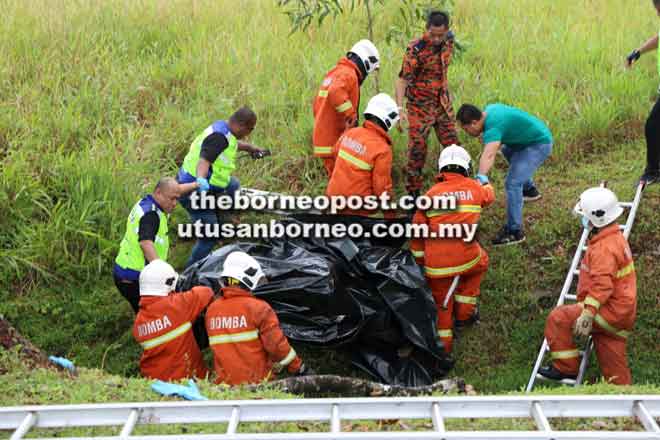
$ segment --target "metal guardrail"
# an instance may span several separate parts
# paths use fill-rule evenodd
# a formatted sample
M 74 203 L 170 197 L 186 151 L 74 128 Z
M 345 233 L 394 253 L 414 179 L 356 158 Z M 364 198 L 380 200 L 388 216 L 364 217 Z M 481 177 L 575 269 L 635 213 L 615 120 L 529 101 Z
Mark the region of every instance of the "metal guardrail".
M 660 439 L 660 429 L 655 419 L 660 417 L 660 396 L 644 395 L 623 396 L 517 396 L 382 398 L 353 398 L 229 401 L 169 402 L 8 407 L 0 408 L 0 430 L 16 430 L 10 439 L 21 439 L 34 428 L 54 428 L 122 426 L 120 434 L 115 436 L 84 437 L 104 439 L 260 439 L 264 440 L 355 439 L 543 439 Z M 551 418 L 598 418 L 625 417 L 638 418 L 642 431 L 553 431 Z M 537 431 L 447 431 L 447 419 L 498 419 L 527 418 L 534 421 Z M 393 419 L 426 419 L 432 421 L 433 431 L 401 431 L 341 432 L 341 421 L 362 420 L 380 421 Z M 130 436 L 136 426 L 162 424 L 210 424 L 227 423 L 226 432 L 210 434 L 148 435 Z M 252 422 L 329 422 L 330 430 L 326 432 L 249 433 L 238 433 L 239 425 Z

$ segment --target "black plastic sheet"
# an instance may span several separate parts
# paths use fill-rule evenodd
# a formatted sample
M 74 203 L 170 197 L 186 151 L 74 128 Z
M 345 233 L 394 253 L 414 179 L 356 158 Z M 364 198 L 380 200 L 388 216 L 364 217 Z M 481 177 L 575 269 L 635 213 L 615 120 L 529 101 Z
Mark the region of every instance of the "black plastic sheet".
M 354 364 L 380 382 L 406 386 L 420 386 L 429 385 L 452 369 L 452 361 L 447 358 L 437 337 L 435 304 L 422 272 L 409 251 L 400 248 L 396 240 L 378 242 L 392 244 L 397 246 L 377 246 L 366 240 L 312 238 L 308 239 L 288 239 L 282 238 L 256 243 L 239 242 L 220 248 L 203 260 L 188 268 L 180 277 L 177 290 L 187 290 L 196 285 L 205 285 L 219 291 L 222 265 L 228 253 L 239 250 L 248 253 L 259 261 L 268 279 L 267 283 L 256 289 L 254 294 L 269 303 L 277 313 L 283 331 L 291 341 L 314 346 L 339 348 L 351 351 Z M 330 216 L 309 216 L 292 221 L 316 221 L 327 222 L 346 221 L 346 217 Z M 364 219 L 373 223 L 379 220 Z

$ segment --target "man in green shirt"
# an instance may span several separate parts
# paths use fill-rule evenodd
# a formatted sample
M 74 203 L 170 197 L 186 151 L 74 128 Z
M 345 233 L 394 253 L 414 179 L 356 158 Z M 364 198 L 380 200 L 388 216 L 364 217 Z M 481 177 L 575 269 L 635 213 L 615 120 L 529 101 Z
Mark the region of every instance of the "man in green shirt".
M 639 181 L 647 185 L 660 182 L 660 97 L 653 107 L 647 119 L 645 127 L 645 135 L 647 146 L 647 164 L 644 173 Z M 640 47 L 629 54 L 626 59 L 626 67 L 630 68 L 640 57 L 644 53 L 658 49 L 658 70 L 660 74 L 660 49 L 658 44 L 659 34 L 656 34 L 649 39 Z M 653 0 L 654 5 L 659 16 L 660 14 L 660 0 Z
M 480 160 L 477 178 L 483 184 L 488 183 L 487 173 L 493 166 L 497 152 L 501 150 L 509 165 L 505 186 L 507 197 L 507 223 L 493 241 L 493 245 L 504 245 L 517 243 L 525 240 L 522 215 L 523 201 L 533 201 L 541 197 L 532 179 L 535 172 L 551 153 L 553 140 L 550 130 L 541 120 L 517 108 L 501 104 L 489 104 L 483 111 L 471 104 L 463 104 L 457 114 L 457 119 L 463 130 L 473 137 L 483 136 L 484 149 Z

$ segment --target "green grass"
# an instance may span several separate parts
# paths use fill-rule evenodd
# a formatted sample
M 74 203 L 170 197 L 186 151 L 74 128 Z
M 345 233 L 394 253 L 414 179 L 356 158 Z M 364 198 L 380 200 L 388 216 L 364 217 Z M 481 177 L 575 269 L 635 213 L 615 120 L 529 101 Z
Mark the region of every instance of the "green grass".
M 5 0 L 0 20 L 0 259 L 0 312 L 47 352 L 67 356 L 83 367 L 104 369 L 118 375 L 136 375 L 139 349 L 130 335 L 132 313 L 111 282 L 111 267 L 130 207 L 162 175 L 173 175 L 196 134 L 212 120 L 225 117 L 242 103 L 252 106 L 260 117 L 251 141 L 273 150 L 273 157 L 257 162 L 241 159 L 236 174 L 245 186 L 290 193 L 321 194 L 325 184 L 320 163 L 310 157 L 311 101 L 321 77 L 352 44 L 365 35 L 366 18 L 361 12 L 327 21 L 322 28 L 289 36 L 289 22 L 270 0 L 89 1 L 82 5 L 74 0 Z M 538 293 L 558 294 L 579 234 L 579 226 L 569 212 L 581 191 L 606 179 L 623 200 L 632 197 L 632 184 L 644 165 L 643 125 L 658 81 L 653 54 L 644 56 L 633 71 L 623 71 L 623 56 L 657 30 L 657 20 L 649 1 L 602 0 L 597 6 L 589 2 L 521 0 L 515 2 L 455 0 L 453 28 L 468 50 L 451 65 L 450 83 L 456 107 L 465 101 L 481 105 L 497 100 L 524 108 L 547 121 L 557 139 L 553 155 L 537 176 L 544 199 L 525 208 L 528 241 L 521 247 L 490 249 L 491 269 L 483 285 L 482 325 L 467 331 L 457 343 L 455 372 L 484 393 L 518 390 L 525 384 L 541 339 L 549 304 L 538 305 Z M 639 315 L 629 352 L 635 383 L 660 383 L 658 329 L 660 294 L 658 188 L 650 188 L 645 195 L 631 239 L 638 269 Z M 385 44 L 384 34 L 398 13 L 392 2 L 376 16 L 375 40 L 383 59 L 380 77 L 381 90 L 392 93 L 404 47 Z M 504 217 L 504 163 L 500 159 L 492 176 L 500 199 L 483 217 L 481 238 L 491 239 Z M 396 191 L 403 194 L 402 168 L 405 163 L 406 136 L 394 134 Z M 172 262 L 181 269 L 191 244 L 173 239 Z M 308 361 L 321 372 L 331 372 L 340 362 L 326 362 L 327 357 L 310 351 Z M 430 185 L 438 146 L 433 138 L 426 173 Z M 370 77 L 365 84 L 362 106 L 375 91 L 375 81 Z M 475 140 L 460 136 L 475 157 L 481 148 Z M 188 220 L 186 213 L 178 207 L 170 224 Z
M 77 378 L 72 378 L 68 374 L 44 369 L 28 370 L 15 356 L 13 352 L 0 352 L 0 370 L 6 372 L 0 375 L 0 386 L 5 391 L 0 397 L 0 406 L 28 405 L 39 404 L 45 405 L 95 403 L 174 401 L 181 399 L 163 397 L 149 389 L 152 381 L 139 378 L 129 378 L 111 375 L 97 369 L 79 369 Z M 295 396 L 266 387 L 254 392 L 238 387 L 217 386 L 201 381 L 198 385 L 202 394 L 212 400 L 279 399 L 289 399 Z M 447 429 L 455 430 L 536 430 L 532 419 L 447 419 Z M 552 390 L 544 389 L 536 390 L 535 394 L 573 395 L 578 394 L 659 394 L 660 388 L 656 385 L 618 387 L 602 383 L 577 389 L 567 388 Z M 342 431 L 387 430 L 428 430 L 432 429 L 431 420 L 397 420 L 381 426 L 371 421 L 350 420 L 342 423 Z M 226 424 L 195 424 L 191 425 L 144 425 L 136 427 L 133 435 L 196 433 L 214 433 L 226 431 Z M 240 425 L 240 432 L 278 432 L 329 431 L 329 424 L 321 422 L 298 422 L 294 423 L 245 423 Z M 88 428 L 38 429 L 30 432 L 31 436 L 67 436 L 118 435 L 122 427 Z M 551 419 L 553 428 L 559 430 L 594 429 L 595 419 Z M 617 430 L 641 430 L 640 424 L 636 424 L 629 418 L 605 418 L 599 419 L 600 429 Z

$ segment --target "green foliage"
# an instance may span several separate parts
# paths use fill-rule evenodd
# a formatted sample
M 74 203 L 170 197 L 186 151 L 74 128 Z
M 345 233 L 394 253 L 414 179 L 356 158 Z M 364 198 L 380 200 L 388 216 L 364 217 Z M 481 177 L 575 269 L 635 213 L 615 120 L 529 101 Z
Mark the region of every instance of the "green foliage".
M 80 365 L 135 376 L 140 348 L 131 338 L 132 312 L 115 288 L 110 272 L 130 207 L 164 175 L 174 175 L 193 138 L 213 120 L 225 117 L 239 105 L 250 104 L 260 117 L 251 141 L 273 150 L 273 157 L 260 161 L 240 160 L 236 174 L 244 186 L 295 194 L 320 195 L 325 190 L 325 174 L 319 162 L 311 157 L 311 101 L 324 74 L 365 31 L 368 19 L 362 2 L 336 16 L 331 24 L 288 35 L 291 22 L 278 3 L 247 0 L 178 0 L 169 2 L 95 1 L 83 7 L 71 0 L 5 0 L 0 23 L 0 312 L 47 353 L 65 355 Z M 490 254 L 490 269 L 483 286 L 482 324 L 464 332 L 456 344 L 454 373 L 486 392 L 520 389 L 525 383 L 542 337 L 544 321 L 559 291 L 580 230 L 569 211 L 581 191 L 606 179 L 623 200 L 632 198 L 632 183 L 644 167 L 643 124 L 657 84 L 654 54 L 645 55 L 631 72 L 622 70 L 623 56 L 656 30 L 656 19 L 647 2 L 633 2 L 622 9 L 619 0 L 603 0 L 596 9 L 588 3 L 563 0 L 553 2 L 484 0 L 479 2 L 442 2 L 452 11 L 452 29 L 471 43 L 469 51 L 450 65 L 449 81 L 456 107 L 465 101 L 481 105 L 498 100 L 518 106 L 548 121 L 556 141 L 553 154 L 536 177 L 544 199 L 525 206 L 527 241 L 523 246 L 494 250 L 487 244 L 504 220 L 504 165 L 500 159 L 492 176 L 500 200 L 482 216 L 481 239 Z M 660 383 L 657 332 L 660 270 L 657 234 L 658 189 L 651 187 L 646 193 L 630 240 L 638 269 L 639 317 L 628 351 L 636 383 Z M 384 38 L 401 17 L 401 11 L 390 1 L 374 4 L 374 40 L 381 52 L 380 82 L 390 91 L 398 74 L 405 46 Z M 175 224 L 189 219 L 179 207 L 171 217 L 172 263 L 181 270 L 193 243 L 175 239 Z M 393 132 L 395 190 L 402 195 L 407 137 Z M 306 357 L 313 367 L 329 373 L 349 361 L 312 350 Z M 438 146 L 432 135 L 425 174 L 427 185 L 433 181 Z M 461 134 L 462 142 L 476 158 L 481 145 Z M 361 106 L 367 103 L 374 81 L 366 79 Z M 409 23 L 424 26 L 418 15 L 410 15 Z M 636 27 L 618 32 L 621 23 L 636 23 Z M 598 380 L 597 369 L 590 370 L 589 380 Z M 416 29 L 404 32 L 407 39 L 416 36 Z

